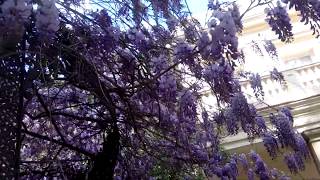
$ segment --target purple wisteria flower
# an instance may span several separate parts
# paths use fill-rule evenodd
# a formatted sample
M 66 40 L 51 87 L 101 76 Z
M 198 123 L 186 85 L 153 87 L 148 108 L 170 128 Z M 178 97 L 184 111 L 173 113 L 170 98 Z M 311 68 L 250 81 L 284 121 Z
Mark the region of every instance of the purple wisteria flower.
M 257 127 L 257 131 L 261 134 L 265 132 L 267 129 L 267 127 L 265 123 L 265 120 L 262 116 L 258 115 L 255 119 Z
M 260 157 L 255 151 L 251 150 L 249 154 L 250 157 L 253 162 L 256 162 Z
M 240 32 L 241 32 L 243 28 L 243 23 L 242 25 L 240 13 L 238 5 L 234 2 L 233 4 L 232 2 L 232 7 L 229 7 L 229 12 L 230 10 L 233 19 L 237 28 L 237 31 Z
M 263 160 L 260 157 L 256 160 L 255 165 L 255 172 L 260 178 L 261 179 L 265 180 L 269 179 L 268 170 L 267 166 L 266 165 Z
M 208 3 L 208 9 L 215 10 L 217 10 L 220 6 L 220 4 L 218 0 L 209 0 Z
M 229 108 L 225 110 L 224 117 L 225 122 L 224 122 L 226 125 L 227 130 L 230 135 L 234 135 L 238 133 L 239 128 L 239 124 L 236 114 L 233 113 L 232 109 Z M 221 119 L 220 119 L 218 120 L 223 120 Z
M 247 170 L 249 168 L 249 164 L 245 154 L 243 153 L 241 153 L 238 158 L 238 162 L 240 162 L 240 163 L 243 167 L 243 168 Z
M 208 25 L 209 29 L 209 33 L 212 37 L 210 45 L 210 55 L 211 59 L 219 59 L 223 57 L 226 55 L 231 58 L 233 59 L 237 59 L 240 57 L 240 53 L 238 51 L 238 39 L 236 35 L 237 31 L 239 31 L 241 24 L 239 16 L 236 9 L 231 7 L 228 11 L 224 11 L 220 9 L 214 10 L 212 13 L 212 17 L 209 21 Z
M 280 113 L 277 115 L 273 116 L 270 118 L 272 123 L 274 124 L 277 130 L 277 135 L 282 146 L 293 146 L 295 143 L 294 138 L 296 133 L 295 132 L 293 128 L 293 124 L 289 119 L 288 117 L 281 113 Z
M 187 65 L 187 66 L 191 72 L 193 72 L 196 78 L 201 78 L 202 76 L 202 69 L 203 69 L 199 59 L 195 55 L 195 47 L 192 45 L 186 42 L 181 42 L 179 43 L 178 43 L 174 50 L 174 63 L 176 63 L 180 62 L 183 64 Z
M 59 12 L 55 4 L 55 0 L 46 0 L 48 1 L 43 1 L 41 5 L 38 6 L 36 17 L 36 28 L 37 28 L 39 33 L 42 34 L 50 35 L 51 37 L 57 30 L 58 32 L 60 22 L 59 17 Z M 44 35 L 42 35 L 42 38 L 46 36 Z
M 280 72 L 275 68 L 271 71 L 270 72 L 271 79 L 279 82 L 282 83 L 285 81 L 284 78 L 283 74 Z
M 292 27 L 290 20 L 290 18 L 285 8 L 283 7 L 282 6 L 278 0 L 277 5 L 277 6 L 271 9 L 267 8 L 266 10 L 267 16 L 266 20 L 269 25 L 273 31 L 277 34 L 279 39 L 284 42 L 291 42 L 293 38 Z
M 293 116 L 289 108 L 285 107 L 284 107 L 280 109 L 280 113 L 281 112 L 286 115 L 288 119 L 292 122 L 293 122 Z
M 200 33 L 200 36 L 197 42 L 197 45 L 200 52 L 200 56 L 201 55 L 203 59 L 209 59 L 210 57 L 210 48 L 211 38 L 210 34 L 206 31 L 204 31 Z
M 284 159 L 293 173 L 305 169 L 304 160 L 309 157 L 308 147 L 303 137 L 293 128 L 293 115 L 289 109 L 283 108 L 269 118 L 275 129 L 270 130 L 265 121 L 253 104 L 249 104 L 241 89 L 240 83 L 235 74 L 236 68 L 243 59 L 242 53 L 238 48 L 238 36 L 242 29 L 242 13 L 235 3 L 209 0 L 209 18 L 205 28 L 191 16 L 182 0 L 144 1 L 139 0 L 125 1 L 96 1 L 99 10 L 93 12 L 83 7 L 82 0 L 0 0 L 0 22 L 3 35 L 17 32 L 21 34 L 8 56 L 1 56 L 0 70 L 5 76 L 7 68 L 10 78 L 5 78 L 11 82 L 11 77 L 26 81 L 26 92 L 3 101 L 10 103 L 20 97 L 25 99 L 17 112 L 24 112 L 21 151 L 21 174 L 27 174 L 29 179 L 56 178 L 65 175 L 67 179 L 98 179 L 94 176 L 119 179 L 162 179 L 163 175 L 180 179 L 196 179 L 202 171 L 209 177 L 215 175 L 224 180 L 238 179 L 241 167 L 247 172 L 248 180 L 280 178 L 282 173 L 269 167 L 257 153 L 234 155 L 229 156 L 222 144 L 225 136 L 246 132 L 249 141 L 259 137 L 272 158 L 278 156 L 280 144 L 292 151 Z M 289 41 L 292 34 L 292 30 L 286 9 L 279 5 L 268 12 L 268 22 L 283 41 Z M 306 16 L 311 17 L 305 11 L 313 12 L 314 16 L 318 16 L 320 4 L 314 0 L 287 0 L 287 4 L 294 6 Z M 244 77 L 249 78 L 255 93 L 263 95 L 260 74 L 245 73 Z M 276 48 L 271 41 L 265 41 L 265 48 L 271 56 L 277 56 Z M 16 64 L 22 62 L 29 68 L 27 73 L 12 73 L 11 69 L 25 70 Z M 207 87 L 211 89 L 212 103 L 203 98 L 207 91 L 203 91 Z M 284 78 L 279 72 L 272 71 L 271 78 L 280 81 Z M 5 108 L 2 114 L 12 111 Z M 34 172 L 42 172 L 29 177 Z M 22 83 L 15 80 L 12 84 Z M 4 41 L 0 41 L 0 45 L 5 45 Z M 5 96 L 0 93 L 0 100 Z
M 258 74 L 251 74 L 251 77 L 250 75 L 249 80 L 251 87 L 254 91 L 255 96 L 257 97 L 262 96 L 263 98 L 264 94 L 263 89 L 261 81 L 261 76 Z
M 296 152 L 297 154 L 306 159 L 309 158 L 310 153 L 309 150 L 308 146 L 305 140 L 302 136 L 302 135 L 297 133 L 295 136 L 294 141 L 295 139 L 295 146 L 293 148 Z
M 255 178 L 254 177 L 254 173 L 253 169 L 250 168 L 247 172 L 247 174 L 248 180 L 254 180 Z
M 252 137 L 257 134 L 255 122 L 255 118 L 257 115 L 257 113 L 255 107 L 249 104 L 248 103 L 246 97 L 241 93 L 237 93 L 231 98 L 230 107 L 230 111 L 231 111 L 228 116 L 228 117 L 232 119 L 236 119 L 241 125 L 243 131 L 247 133 L 250 136 L 248 137 Z
M 218 99 L 222 101 L 228 102 L 230 97 L 233 93 L 237 92 L 237 89 L 234 89 L 234 86 L 236 83 L 232 75 L 233 71 L 230 65 L 225 63 L 226 64 L 218 64 L 214 63 L 206 67 L 203 72 L 203 75 L 207 83 L 211 86 L 212 90 L 216 93 Z
M 177 83 L 175 78 L 176 77 L 169 73 L 166 74 L 160 77 L 159 82 L 159 94 L 162 99 L 166 102 L 174 102 L 176 101 L 177 91 Z
M 1 13 L 0 15 L 8 21 L 16 21 L 24 23 L 28 19 L 31 14 L 31 6 L 26 3 L 25 0 L 17 0 L 15 1 L 4 1 L 2 5 L 0 6 L 1 8 Z
M 262 137 L 263 143 L 269 154 L 269 155 L 273 158 L 277 157 L 277 152 L 279 149 L 278 143 L 276 138 L 271 133 L 267 132 L 265 133 L 263 133 Z
M 306 23 L 304 24 L 309 24 L 311 29 L 316 36 L 317 37 L 319 37 L 319 28 L 320 14 L 319 1 L 315 0 L 306 0 L 302 1 L 294 0 L 282 0 L 283 3 L 288 4 L 289 8 L 290 9 L 294 8 L 297 11 L 299 11 L 301 18 L 301 20 L 300 21 Z
M 299 165 L 298 163 L 301 163 L 298 158 L 298 162 L 295 155 L 295 154 L 291 153 L 290 154 L 286 154 L 284 157 L 284 160 L 288 167 L 291 173 L 298 173 L 299 170 L 302 165 L 301 164 Z
M 269 56 L 273 59 L 278 59 L 278 54 L 277 50 L 275 46 L 271 40 L 265 40 L 264 43 L 264 47 Z
M 10 47 L 15 48 L 21 40 L 25 31 L 25 25 L 28 21 L 31 14 L 32 5 L 26 3 L 25 0 L 7 0 L 5 1 L 1 1 L 0 10 L 1 8 L 0 15 L 0 34 L 2 46 L 4 46 L 0 48 L 3 49 L 4 47 L 8 48 Z
M 196 130 L 195 123 L 196 125 L 197 115 L 197 106 L 196 102 L 197 102 L 195 94 L 190 90 L 186 90 L 185 92 L 180 92 L 179 95 L 180 96 L 179 103 L 179 111 L 178 115 L 181 129 L 182 130 L 181 133 L 186 136 L 190 133 L 194 133 Z
M 162 72 L 168 68 L 169 68 L 168 59 L 165 55 L 162 54 L 157 57 L 153 57 L 151 60 L 151 63 L 152 69 L 154 73 L 154 74 L 158 74 Z

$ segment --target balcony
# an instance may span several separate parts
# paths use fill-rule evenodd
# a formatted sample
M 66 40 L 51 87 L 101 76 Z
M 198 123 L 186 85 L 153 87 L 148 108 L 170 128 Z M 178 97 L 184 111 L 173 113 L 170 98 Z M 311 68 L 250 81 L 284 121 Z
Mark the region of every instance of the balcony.
M 320 94 L 320 62 L 317 62 L 303 66 L 286 70 L 282 72 L 285 78 L 286 83 L 282 84 L 278 82 L 272 80 L 269 75 L 267 76 L 262 76 L 262 84 L 265 95 L 263 100 L 261 99 L 259 100 L 254 96 L 253 91 L 248 81 L 241 82 L 243 92 L 244 92 L 247 97 L 249 102 L 255 104 L 258 108 L 262 108 L 268 105 L 273 106 L 273 105 L 282 104 L 287 102 L 291 102 L 303 99 L 314 96 Z
M 289 69 L 282 72 L 285 78 L 286 83 L 282 85 L 278 82 L 271 80 L 270 76 L 262 76 L 262 85 L 264 89 L 265 95 L 263 100 L 259 100 L 255 97 L 252 89 L 248 81 L 241 82 L 243 92 L 244 92 L 247 97 L 249 102 L 254 104 L 258 109 L 260 114 L 267 117 L 270 112 L 274 112 L 276 108 L 285 107 L 290 107 L 295 118 L 294 125 L 300 133 L 316 128 L 320 128 L 320 111 L 319 113 L 320 105 L 320 62 L 315 63 L 309 64 L 301 67 Z M 229 136 L 221 141 L 226 149 L 233 149 L 249 145 L 246 133 L 241 132 L 234 136 Z M 256 143 L 261 142 L 261 139 L 257 139 L 253 142 Z M 271 124 L 267 122 L 267 124 Z

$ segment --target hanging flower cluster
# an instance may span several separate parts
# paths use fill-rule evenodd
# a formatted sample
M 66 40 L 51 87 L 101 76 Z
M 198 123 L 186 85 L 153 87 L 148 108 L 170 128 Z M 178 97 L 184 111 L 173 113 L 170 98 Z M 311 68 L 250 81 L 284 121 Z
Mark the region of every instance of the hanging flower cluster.
M 277 81 L 281 83 L 285 82 L 285 80 L 283 74 L 280 72 L 275 68 L 271 71 L 270 70 L 270 75 L 271 79 Z
M 18 0 L 16 1 L 4 1 L 2 5 L 1 6 L 1 17 L 2 15 L 4 19 L 9 22 L 10 21 L 16 21 L 20 23 L 22 23 L 26 22 L 31 14 L 31 8 L 30 4 L 26 4 L 28 3 L 24 0 Z
M 210 28 L 209 32 L 212 38 L 210 45 L 209 43 L 210 48 L 209 51 L 210 55 L 213 59 L 217 59 L 221 58 L 225 54 L 229 57 L 235 59 L 239 58 L 238 45 L 238 39 L 236 35 L 238 28 L 239 24 L 237 27 L 236 23 L 238 19 L 235 20 L 236 16 L 231 13 L 230 11 L 216 10 L 214 11 L 213 12 L 212 17 L 209 23 L 208 24 L 209 30 Z
M 230 97 L 233 93 L 237 92 L 239 90 L 234 88 L 237 83 L 233 77 L 233 71 L 229 64 L 224 64 L 220 63 L 222 64 L 212 64 L 206 67 L 203 73 L 205 75 L 203 75 L 207 83 L 211 86 L 212 90 L 216 93 L 218 98 L 223 101 L 228 102 Z
M 305 24 L 309 24 L 311 29 L 316 37 L 319 37 L 319 28 L 320 14 L 319 1 L 315 0 L 305 0 L 301 1 L 295 0 L 282 0 L 282 2 L 288 5 L 290 10 L 291 9 L 294 8 L 297 12 L 298 10 L 301 16 L 301 22 L 304 22 Z
M 58 31 L 60 22 L 59 19 L 59 12 L 55 4 L 55 0 L 44 0 L 38 7 L 36 17 L 36 27 L 38 30 L 40 34 L 45 33 L 52 34 Z
M 273 158 L 277 157 L 277 153 L 279 149 L 279 146 L 276 138 L 272 133 L 268 132 L 264 133 L 263 133 L 262 137 L 263 143 L 270 156 Z
M 294 130 L 293 126 L 292 115 L 288 108 L 282 108 L 279 113 L 275 115 L 271 114 L 270 118 L 271 122 L 276 128 L 276 136 L 269 134 L 264 134 L 264 139 L 263 137 L 264 144 L 268 151 L 271 156 L 276 158 L 279 147 L 278 142 L 283 147 L 291 147 L 294 151 L 291 153 L 287 153 L 285 156 L 285 162 L 287 163 L 288 167 L 291 171 L 296 173 L 298 170 L 302 170 L 304 167 L 304 163 L 303 159 L 309 158 L 309 150 L 307 145 L 303 137 L 299 133 Z
M 27 23 L 31 14 L 31 6 L 24 1 L 26 0 L 19 0 L 15 1 L 11 0 L 13 1 L 4 1 L 0 6 L 1 10 L 0 17 L 1 18 L 0 23 L 1 46 L 0 51 L 3 53 L 2 51 L 9 49 L 15 49 L 15 47 L 21 40 L 25 31 L 25 23 Z
M 293 38 L 292 27 L 290 20 L 290 18 L 284 6 L 283 8 L 279 1 L 278 3 L 277 1 L 277 6 L 271 9 L 268 8 L 265 10 L 267 15 L 266 20 L 269 25 L 270 26 L 272 31 L 273 31 L 278 35 L 278 39 L 279 39 L 284 42 L 288 42 L 292 41 Z
M 25 26 L 29 24 L 31 20 L 34 20 L 37 31 L 42 39 L 46 39 L 50 36 L 54 35 L 54 34 L 59 28 L 59 12 L 55 4 L 55 0 L 45 0 L 39 1 L 38 7 L 35 12 L 35 19 L 31 18 L 32 13 L 34 13 L 32 10 L 32 5 L 29 1 L 21 0 L 5 0 L 1 6 L 1 11 L 0 15 L 3 21 L 2 24 L 9 28 L 6 30 L 9 37 L 17 39 L 17 41 L 21 40 L 23 34 L 25 30 Z M 15 42 L 12 38 L 11 41 Z
M 202 67 L 200 61 L 197 57 L 195 51 L 195 47 L 189 43 L 185 42 L 179 42 L 175 48 L 174 51 L 174 62 L 177 63 L 180 61 L 187 66 L 192 73 L 194 73 L 196 78 L 201 78 L 202 74 Z
M 268 54 L 272 59 L 278 59 L 278 54 L 277 50 L 275 46 L 271 40 L 265 40 L 264 43 L 264 47 Z
M 249 80 L 251 87 L 254 91 L 255 96 L 258 97 L 259 95 L 263 97 L 264 95 L 263 88 L 261 82 L 261 78 L 259 74 L 252 74 L 249 78 Z
M 163 102 L 174 102 L 176 101 L 177 93 L 177 83 L 174 75 L 170 74 L 167 74 L 163 76 L 159 79 L 159 93 L 160 97 L 165 101 Z

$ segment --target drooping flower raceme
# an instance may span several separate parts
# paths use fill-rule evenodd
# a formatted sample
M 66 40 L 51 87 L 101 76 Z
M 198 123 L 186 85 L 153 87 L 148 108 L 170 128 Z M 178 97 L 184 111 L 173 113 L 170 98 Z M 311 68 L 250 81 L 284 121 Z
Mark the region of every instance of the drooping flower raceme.
M 271 121 L 275 126 L 277 129 L 277 133 L 279 140 L 283 146 L 290 146 L 294 144 L 294 142 L 295 132 L 293 128 L 293 124 L 289 119 L 287 116 L 282 113 L 280 113 L 276 115 L 275 114 L 274 118 L 270 118 L 272 119 Z
M 236 35 L 237 31 L 238 28 L 235 21 L 239 24 L 239 19 L 236 20 L 232 19 L 236 16 L 232 16 L 231 12 L 229 11 L 224 12 L 220 10 L 215 10 L 213 12 L 211 21 L 208 24 L 210 30 L 209 31 L 212 38 L 211 44 L 210 47 L 210 52 L 213 59 L 217 59 L 221 58 L 224 54 L 226 54 L 232 58 L 235 59 L 239 58 L 238 45 L 238 39 Z
M 243 25 L 241 21 L 241 17 L 238 5 L 234 2 L 230 8 L 229 6 L 229 12 L 230 10 L 233 19 L 237 28 L 237 31 L 240 32 L 242 31 L 243 27 Z
M 305 158 L 305 159 L 309 158 L 310 153 L 309 150 L 308 146 L 305 140 L 302 136 L 301 134 L 296 134 L 294 141 L 295 139 L 295 146 L 292 148 L 295 150 L 296 154 L 300 156 L 301 158 Z
M 267 127 L 265 121 L 265 120 L 262 116 L 258 115 L 259 116 L 255 117 L 256 125 L 257 125 L 257 129 L 260 134 L 264 133 L 267 129 Z
M 230 95 L 239 91 L 239 89 L 235 89 L 237 82 L 234 80 L 233 75 L 233 71 L 230 65 L 226 63 L 224 64 L 225 63 L 218 64 L 214 63 L 206 67 L 203 73 L 205 75 L 203 75 L 206 81 L 211 87 L 213 91 L 217 94 L 218 99 L 222 100 L 223 101 L 228 102 L 229 100 Z
M 280 109 L 281 112 L 286 115 L 287 118 L 292 122 L 293 122 L 293 116 L 290 110 L 288 109 L 290 108 L 284 107 Z
M 279 149 L 278 143 L 276 137 L 275 139 L 274 135 L 268 132 L 264 133 L 263 133 L 262 137 L 263 143 L 266 149 L 271 157 L 274 158 L 277 156 L 277 152 Z
M 196 78 L 201 78 L 202 74 L 202 67 L 200 61 L 195 54 L 195 47 L 192 45 L 186 42 L 181 42 L 183 43 L 178 43 L 174 50 L 174 63 L 179 63 L 177 62 L 181 61 L 181 63 L 187 65 L 187 66 L 192 73 L 194 73 Z
M 164 71 L 168 68 L 169 68 L 168 60 L 167 59 L 169 58 L 162 54 L 157 57 L 153 57 L 151 60 L 151 63 L 152 69 L 155 74 L 159 74 Z
M 275 46 L 271 40 L 265 40 L 264 43 L 264 47 L 266 51 L 272 59 L 276 59 L 278 58 L 278 54 L 277 50 Z
M 284 158 L 284 160 L 288 167 L 292 174 L 293 173 L 298 173 L 299 170 L 304 170 L 304 164 L 302 160 L 301 161 L 301 157 L 297 156 L 296 154 L 290 153 L 291 154 L 286 154 Z
M 277 140 L 273 135 L 269 134 L 265 134 L 264 143 L 268 151 L 272 157 L 275 157 L 278 148 L 277 142 L 278 140 L 283 147 L 291 147 L 293 151 L 287 154 L 284 158 L 284 160 L 287 164 L 292 173 L 296 173 L 299 171 L 304 169 L 304 159 L 309 158 L 309 152 L 308 147 L 304 139 L 299 133 L 295 131 L 293 127 L 292 114 L 288 108 L 282 108 L 277 115 L 271 115 L 270 117 L 271 123 L 275 124 Z
M 164 99 L 165 102 L 175 102 L 177 94 L 177 83 L 175 78 L 176 77 L 171 74 L 167 74 L 163 76 L 159 79 L 159 91 L 160 97 Z
M 14 0 L 12 1 L 6 0 L 1 6 L 1 15 L 8 21 L 17 21 L 20 23 L 26 22 L 29 17 L 31 14 L 31 6 L 27 4 L 25 0 L 18 0 L 15 2 Z
M 290 9 L 294 8 L 297 11 L 299 11 L 301 18 L 301 20 L 300 21 L 310 25 L 311 30 L 312 30 L 314 35 L 316 35 L 316 37 L 319 37 L 319 28 L 320 14 L 319 1 L 315 0 L 305 0 L 301 1 L 295 0 L 282 0 L 283 3 L 288 4 L 289 8 Z
M 252 151 L 251 151 L 249 155 L 250 155 L 251 158 L 254 163 L 254 171 L 260 178 L 261 179 L 269 179 L 269 170 L 267 166 L 263 160 L 256 152 Z M 254 176 L 251 173 L 247 175 L 249 176 L 248 179 L 249 177 L 249 179 L 253 177 L 250 177 L 250 176 Z
M 270 26 L 272 31 L 273 31 L 277 34 L 279 39 L 284 42 L 289 42 L 293 40 L 292 26 L 290 22 L 290 18 L 287 12 L 284 7 L 281 6 L 280 2 L 278 2 L 276 7 L 275 7 L 271 9 L 267 8 L 266 11 L 267 16 L 266 20 L 267 22 Z
M 226 126 L 227 128 L 227 130 L 230 135 L 234 135 L 238 133 L 239 128 L 239 124 L 238 120 L 236 116 L 236 113 L 235 115 L 231 108 L 227 108 L 229 109 L 226 109 L 224 114 Z
M 15 49 L 16 46 L 21 40 L 25 31 L 25 24 L 28 20 L 31 14 L 31 5 L 27 4 L 25 0 L 16 0 L 18 1 L 11 0 L 7 0 L 3 2 L 4 3 L 0 6 L 1 10 L 0 17 L 1 18 L 0 23 L 1 48 L 0 52 L 3 49 Z
M 55 0 L 44 0 L 46 1 L 42 1 L 41 5 L 38 6 L 36 17 L 36 27 L 38 30 L 40 34 L 53 35 L 59 28 L 60 21 L 59 20 L 59 12 L 55 4 Z
M 246 97 L 241 93 L 237 93 L 231 98 L 231 102 L 230 107 L 235 117 L 235 119 L 237 119 L 241 125 L 243 131 L 245 132 L 251 137 L 257 134 L 255 118 L 258 115 L 254 106 L 250 104 L 248 104 Z
M 263 88 L 261 82 L 261 78 L 259 74 L 252 74 L 249 78 L 250 81 L 249 81 L 251 85 L 251 87 L 254 91 L 255 96 L 258 97 L 259 95 L 263 97 L 264 95 Z
M 284 78 L 283 74 L 280 72 L 275 68 L 271 71 L 270 72 L 271 79 L 279 82 L 282 83 L 285 81 Z
M 226 9 L 219 8 L 220 5 L 218 1 L 209 1 L 209 8 L 213 10 L 211 17 L 208 22 L 209 33 L 208 35 L 206 31 L 201 33 L 200 37 L 197 43 L 199 50 L 200 54 L 208 61 L 212 64 L 212 61 L 218 60 L 226 56 L 233 59 L 237 59 L 240 57 L 241 53 L 238 52 L 238 39 L 236 35 L 237 32 L 241 31 L 242 27 L 239 11 L 238 7 L 234 4 L 230 5 L 230 7 Z
M 185 92 L 181 92 L 180 95 L 180 100 L 179 105 L 180 103 L 180 117 L 182 121 L 192 123 L 192 124 L 195 123 L 197 113 L 197 109 L 196 98 L 192 92 L 193 91 L 187 90 Z

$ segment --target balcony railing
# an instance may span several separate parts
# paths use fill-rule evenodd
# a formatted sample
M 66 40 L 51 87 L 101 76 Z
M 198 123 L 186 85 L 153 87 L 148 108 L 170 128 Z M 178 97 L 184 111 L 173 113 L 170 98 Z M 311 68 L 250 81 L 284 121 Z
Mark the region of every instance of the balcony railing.
M 286 81 L 285 85 L 281 85 L 277 82 L 271 80 L 270 76 L 262 76 L 262 84 L 264 88 L 265 96 L 263 101 L 258 101 L 255 97 L 248 81 L 243 81 L 242 86 L 243 90 L 247 97 L 249 102 L 255 104 L 259 110 L 259 113 L 264 116 L 268 116 L 269 112 L 275 112 L 275 109 L 286 106 L 291 108 L 294 116 L 294 125 L 298 131 L 302 133 L 311 129 L 320 128 L 319 110 L 320 106 L 320 62 L 318 62 L 297 68 L 289 69 L 282 72 Z M 229 136 L 223 139 L 222 143 L 226 149 L 232 149 L 245 146 L 250 144 L 247 139 L 247 135 L 243 132 L 241 132 L 234 136 Z M 261 139 L 257 138 L 254 142 L 261 142 Z M 267 124 L 271 128 L 269 120 Z M 272 108 L 268 107 L 272 105 Z
M 263 103 L 255 97 L 252 89 L 248 81 L 241 82 L 243 92 L 245 93 L 250 103 L 253 103 L 259 107 L 263 107 L 263 104 L 274 105 L 294 101 L 305 98 L 320 94 L 320 62 L 316 62 L 308 65 L 287 70 L 282 72 L 284 76 L 285 80 L 285 84 L 280 84 L 280 83 L 272 80 L 270 76 L 262 76 L 262 83 L 264 95 Z

